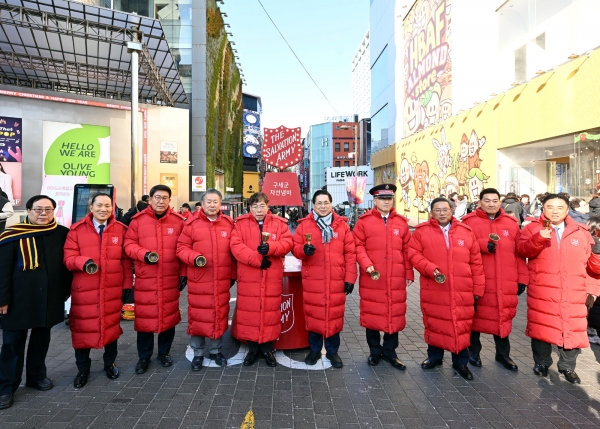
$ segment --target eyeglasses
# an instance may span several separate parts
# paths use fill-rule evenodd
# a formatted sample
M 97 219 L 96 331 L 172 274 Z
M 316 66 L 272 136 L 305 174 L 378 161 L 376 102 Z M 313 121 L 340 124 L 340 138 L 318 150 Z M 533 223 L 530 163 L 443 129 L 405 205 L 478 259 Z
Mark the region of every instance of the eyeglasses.
M 158 195 L 155 195 L 153 198 L 154 200 L 158 202 L 163 201 L 167 201 L 171 198 L 167 196 L 162 197 Z
M 450 212 L 452 210 L 448 208 L 445 209 L 434 209 L 433 212 L 437 214 L 446 213 Z
M 250 207 L 254 210 L 263 210 L 267 208 L 267 206 L 263 204 L 264 205 L 255 205 L 257 204 L 253 205 Z
M 331 205 L 331 202 L 319 202 L 314 204 L 316 205 L 314 206 L 321 207 L 325 207 Z
M 46 213 L 50 214 L 50 213 L 54 212 L 55 209 L 53 208 L 42 208 L 36 207 L 38 208 L 33 208 L 32 211 L 39 215 L 39 214 Z

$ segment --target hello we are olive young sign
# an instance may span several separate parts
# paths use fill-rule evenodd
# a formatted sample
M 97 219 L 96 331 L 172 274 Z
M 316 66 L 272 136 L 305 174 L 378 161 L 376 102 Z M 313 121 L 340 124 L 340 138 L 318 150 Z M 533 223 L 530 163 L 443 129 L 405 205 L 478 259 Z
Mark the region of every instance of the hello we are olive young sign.
M 84 176 L 88 178 L 87 184 L 110 184 L 110 127 L 93 125 L 43 121 L 43 146 L 44 160 L 43 165 L 44 175 L 67 176 L 79 177 Z

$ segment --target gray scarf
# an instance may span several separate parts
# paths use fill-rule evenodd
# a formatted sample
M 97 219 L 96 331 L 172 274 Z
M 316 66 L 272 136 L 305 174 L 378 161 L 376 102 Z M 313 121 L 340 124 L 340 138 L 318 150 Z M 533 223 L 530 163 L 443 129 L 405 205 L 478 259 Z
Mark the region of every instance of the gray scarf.
M 326 217 L 321 217 L 313 210 L 313 215 L 316 222 L 322 232 L 322 241 L 324 245 L 330 242 L 333 236 L 333 231 L 330 226 L 333 218 L 332 214 L 333 212 L 329 213 Z

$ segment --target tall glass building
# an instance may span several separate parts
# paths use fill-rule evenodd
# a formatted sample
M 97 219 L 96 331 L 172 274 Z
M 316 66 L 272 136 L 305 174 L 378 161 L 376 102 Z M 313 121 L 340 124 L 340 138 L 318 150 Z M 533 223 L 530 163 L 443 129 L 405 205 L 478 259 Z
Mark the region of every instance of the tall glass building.
M 326 168 L 332 166 L 332 134 L 333 128 L 331 122 L 319 124 L 310 126 L 309 132 L 306 139 L 306 145 L 308 146 L 310 163 L 310 176 L 309 183 L 310 185 L 308 197 L 310 199 L 314 193 L 325 185 Z

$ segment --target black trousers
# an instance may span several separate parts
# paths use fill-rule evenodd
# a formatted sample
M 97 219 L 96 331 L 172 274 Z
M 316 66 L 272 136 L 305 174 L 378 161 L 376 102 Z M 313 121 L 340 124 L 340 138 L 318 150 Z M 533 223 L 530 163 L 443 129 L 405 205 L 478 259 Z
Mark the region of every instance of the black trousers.
M 502 338 L 496 335 L 493 335 L 494 340 L 496 348 L 496 354 L 503 357 L 508 358 L 510 355 L 510 344 L 509 337 Z M 479 356 L 482 349 L 482 345 L 480 339 L 481 333 L 472 330 L 470 339 L 471 343 L 469 347 L 469 351 L 471 355 L 475 356 Z
M 247 343 L 249 348 L 249 352 L 257 352 L 268 353 L 273 351 L 273 341 L 259 344 L 258 342 L 248 341 Z
M 4 395 L 14 393 L 17 389 L 22 379 L 23 368 L 25 361 L 25 348 L 28 332 L 28 330 L 3 330 L 3 342 L 0 354 L 0 395 Z M 33 328 L 29 336 L 29 342 L 26 359 L 26 381 L 31 382 L 36 382 L 41 381 L 47 377 L 47 372 L 45 360 L 49 347 L 51 336 L 51 328 Z
M 388 358 L 393 359 L 397 357 L 396 351 L 395 351 L 399 344 L 398 336 L 398 332 L 390 334 L 384 332 L 383 337 L 383 344 L 381 344 L 381 340 L 380 331 L 370 329 L 366 328 L 366 338 L 370 349 L 370 353 L 378 356 L 383 355 Z
M 451 353 L 452 363 L 458 365 L 467 365 L 468 361 L 469 353 L 467 347 L 457 353 Z M 444 349 L 439 348 L 428 344 L 427 354 L 429 359 L 435 361 L 442 360 L 444 355 Z
M 140 359 L 150 359 L 153 353 L 154 347 L 154 333 L 150 332 L 137 332 L 137 343 L 138 355 Z M 158 355 L 165 355 L 169 354 L 175 335 L 175 327 L 162 332 L 158 336 Z
M 552 350 L 552 344 L 532 338 L 531 343 L 534 361 L 536 364 L 540 364 L 548 366 L 552 365 L 553 361 L 551 356 Z M 580 348 L 568 350 L 558 346 L 559 358 L 557 365 L 558 369 L 560 370 L 575 371 L 577 357 L 581 352 Z
M 76 363 L 78 371 L 83 372 L 89 371 L 91 367 L 90 349 L 75 349 L 75 353 Z M 105 345 L 104 350 L 103 358 L 104 364 L 104 369 L 110 366 L 114 363 L 118 353 L 117 344 L 117 339 L 111 343 Z

